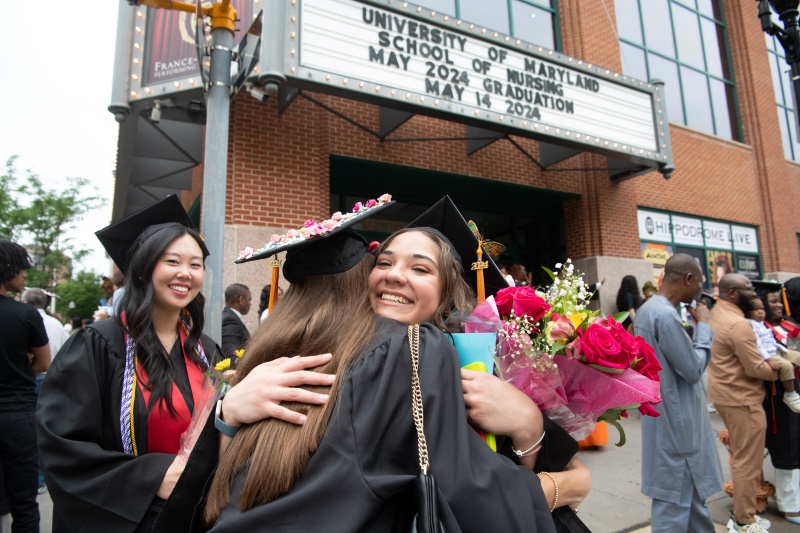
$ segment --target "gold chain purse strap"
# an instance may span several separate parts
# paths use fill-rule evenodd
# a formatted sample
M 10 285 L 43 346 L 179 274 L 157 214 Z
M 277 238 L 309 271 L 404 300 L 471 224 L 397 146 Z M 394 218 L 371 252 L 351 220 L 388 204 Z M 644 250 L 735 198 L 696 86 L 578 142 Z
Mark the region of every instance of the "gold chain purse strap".
M 419 461 L 420 467 L 423 474 L 427 475 L 429 467 L 429 463 L 427 447 L 424 431 L 424 422 L 422 396 L 419 375 L 419 324 L 408 325 L 408 336 L 411 354 L 412 370 L 412 412 L 417 434 Z

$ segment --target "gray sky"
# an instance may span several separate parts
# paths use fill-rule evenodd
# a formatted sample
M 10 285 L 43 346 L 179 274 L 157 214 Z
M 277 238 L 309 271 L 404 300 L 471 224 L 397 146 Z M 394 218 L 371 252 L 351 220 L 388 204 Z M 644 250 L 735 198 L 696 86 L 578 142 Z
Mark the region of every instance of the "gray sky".
M 93 253 L 77 267 L 105 274 L 110 271 L 110 265 L 93 233 L 110 222 L 118 128 L 112 114 L 107 111 L 111 92 L 117 13 L 124 0 L 110 0 L 66 3 L 54 0 L 42 0 L 38 2 L 4 2 L 0 25 L 0 100 L 2 107 L 0 122 L 0 160 L 4 169 L 7 158 L 16 154 L 18 172 L 29 169 L 40 176 L 45 186 L 58 189 L 66 176 L 82 177 L 90 180 L 98 195 L 106 199 L 103 207 L 87 215 L 68 236 Z

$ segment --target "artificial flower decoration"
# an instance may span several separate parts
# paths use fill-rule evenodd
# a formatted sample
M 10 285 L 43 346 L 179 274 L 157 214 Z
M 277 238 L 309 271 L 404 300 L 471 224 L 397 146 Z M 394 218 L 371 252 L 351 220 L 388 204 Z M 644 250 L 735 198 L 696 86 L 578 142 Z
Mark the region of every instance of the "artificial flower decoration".
M 217 363 L 214 367 L 214 369 L 221 372 L 226 370 L 230 368 L 231 364 L 231 359 L 229 358 L 225 358 Z
M 240 359 L 242 358 L 245 352 L 246 351 L 242 348 L 243 349 L 238 349 L 234 352 L 236 357 Z
M 312 219 L 305 220 L 302 228 L 289 230 L 284 235 L 274 234 L 270 237 L 270 242 L 259 249 L 254 251 L 250 246 L 239 252 L 237 260 L 249 259 L 255 255 L 268 254 L 269 250 L 324 235 L 357 218 L 363 217 L 367 212 L 390 202 L 392 198 L 391 194 L 385 194 L 376 199 L 369 199 L 365 203 L 357 202 L 350 213 L 335 212 L 330 218 L 318 223 Z

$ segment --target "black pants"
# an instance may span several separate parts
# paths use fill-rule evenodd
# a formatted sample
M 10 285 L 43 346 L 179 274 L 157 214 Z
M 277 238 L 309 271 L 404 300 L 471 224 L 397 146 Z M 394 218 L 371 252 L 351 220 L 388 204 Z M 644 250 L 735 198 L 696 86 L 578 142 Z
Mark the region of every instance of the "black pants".
M 35 427 L 35 410 L 15 412 L 0 412 L 0 454 L 5 490 L 12 516 L 12 533 L 39 532 L 39 512 L 37 500 L 38 470 L 38 454 Z

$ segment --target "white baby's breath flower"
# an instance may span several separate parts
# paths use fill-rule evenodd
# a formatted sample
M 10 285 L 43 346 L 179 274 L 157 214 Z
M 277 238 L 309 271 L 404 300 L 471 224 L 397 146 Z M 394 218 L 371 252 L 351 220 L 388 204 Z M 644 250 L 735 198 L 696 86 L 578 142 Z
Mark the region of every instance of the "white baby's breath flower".
M 562 263 L 556 263 L 555 266 L 556 269 L 560 269 L 562 267 Z
M 570 311 L 566 311 L 565 314 L 565 316 L 569 318 L 572 314 Z

